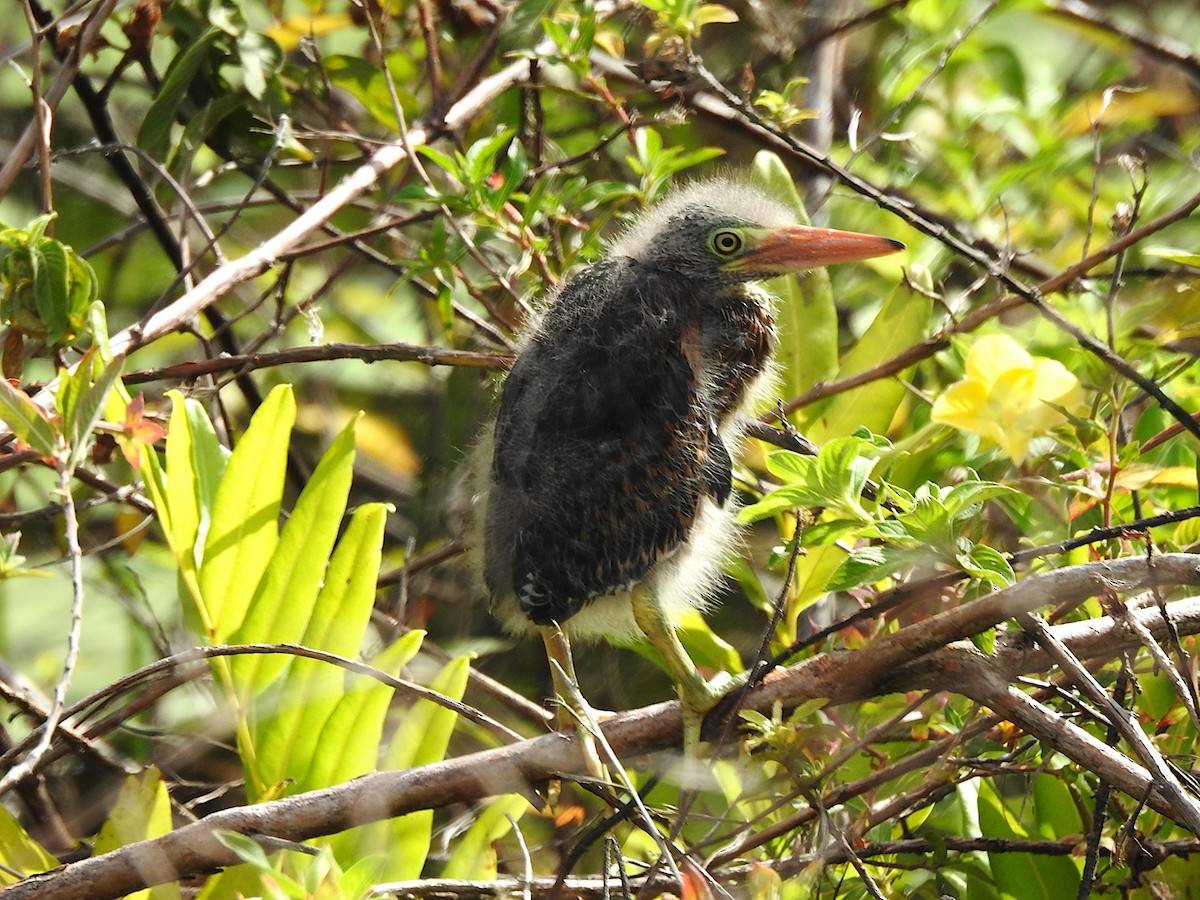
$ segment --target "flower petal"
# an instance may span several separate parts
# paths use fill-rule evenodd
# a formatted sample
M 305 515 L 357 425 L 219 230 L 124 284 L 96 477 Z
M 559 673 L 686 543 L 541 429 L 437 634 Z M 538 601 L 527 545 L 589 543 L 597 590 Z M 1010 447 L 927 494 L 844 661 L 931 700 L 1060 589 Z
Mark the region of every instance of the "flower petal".
M 1009 336 L 1001 334 L 983 336 L 974 343 L 968 352 L 965 363 L 967 376 L 978 380 L 990 388 L 1005 372 L 1015 369 L 1024 369 L 1033 368 L 1034 358 Z

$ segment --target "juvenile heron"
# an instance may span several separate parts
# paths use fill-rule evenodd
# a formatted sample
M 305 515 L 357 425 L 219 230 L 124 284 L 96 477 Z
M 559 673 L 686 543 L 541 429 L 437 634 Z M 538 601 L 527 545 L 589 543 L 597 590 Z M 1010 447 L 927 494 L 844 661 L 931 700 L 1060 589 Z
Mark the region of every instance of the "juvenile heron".
M 507 377 L 485 454 L 478 525 L 483 571 L 497 617 L 511 633 L 540 632 L 552 661 L 557 689 L 564 700 L 576 695 L 569 639 L 601 637 L 621 643 L 644 633 L 673 672 L 685 718 L 685 746 L 696 747 L 703 716 L 723 694 L 700 675 L 679 640 L 671 621 L 677 612 L 708 604 L 723 560 L 736 542 L 735 504 L 731 502 L 732 454 L 738 452 L 741 416 L 769 383 L 775 338 L 769 295 L 754 283 L 782 273 L 894 253 L 904 245 L 888 238 L 798 225 L 788 208 L 745 182 L 719 180 L 699 183 L 674 193 L 631 225 L 602 258 L 567 281 L 525 334 L 516 362 Z

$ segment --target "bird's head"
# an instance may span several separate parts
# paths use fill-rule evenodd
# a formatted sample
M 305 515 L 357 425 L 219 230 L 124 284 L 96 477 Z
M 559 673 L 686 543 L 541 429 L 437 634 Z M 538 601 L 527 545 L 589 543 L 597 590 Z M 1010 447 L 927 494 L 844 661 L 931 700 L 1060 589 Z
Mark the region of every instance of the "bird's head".
M 696 183 L 671 195 L 632 224 L 612 248 L 614 253 L 632 258 L 642 264 L 677 271 L 681 276 L 704 282 L 724 284 L 753 281 L 820 266 L 877 257 L 905 249 L 901 242 L 873 235 L 798 225 L 790 210 L 758 188 L 742 182 L 724 179 Z

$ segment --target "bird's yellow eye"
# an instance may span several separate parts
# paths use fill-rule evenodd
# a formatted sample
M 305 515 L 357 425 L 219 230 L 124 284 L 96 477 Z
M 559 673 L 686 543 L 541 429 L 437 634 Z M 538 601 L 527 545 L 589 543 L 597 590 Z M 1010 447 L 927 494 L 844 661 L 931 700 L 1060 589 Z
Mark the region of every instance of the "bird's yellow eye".
M 723 256 L 731 256 L 739 252 L 743 247 L 743 238 L 737 231 L 722 229 L 713 233 L 710 242 L 713 250 Z

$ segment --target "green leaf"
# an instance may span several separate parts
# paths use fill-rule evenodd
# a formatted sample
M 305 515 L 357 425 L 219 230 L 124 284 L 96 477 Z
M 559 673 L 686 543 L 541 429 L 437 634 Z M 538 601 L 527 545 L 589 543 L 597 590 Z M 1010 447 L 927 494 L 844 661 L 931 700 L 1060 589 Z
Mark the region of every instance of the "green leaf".
M 214 632 L 209 638 L 215 643 L 222 643 L 241 625 L 250 600 L 273 553 L 278 540 L 278 519 L 286 468 L 288 444 L 295 415 L 295 402 L 290 386 L 281 385 L 272 390 L 252 419 L 229 459 L 217 491 L 199 573 L 201 597 Z
M 1070 897 L 1077 895 L 1080 878 L 1075 862 L 1065 857 L 1050 857 L 1031 854 L 997 852 L 988 855 L 997 886 L 1008 896 L 1031 900 Z M 992 782 L 984 780 L 979 786 L 978 813 L 982 836 L 1009 840 L 1029 838 L 1030 832 L 1007 807 Z M 1024 803 L 1024 797 L 1018 796 L 1015 802 Z
M 164 156 L 171 128 L 177 112 L 198 72 L 208 56 L 210 49 L 222 34 L 217 28 L 211 28 L 195 40 L 187 44 L 171 63 L 155 98 L 144 116 L 137 138 L 137 145 L 156 158 Z
M 828 500 L 828 505 L 835 505 L 842 512 L 868 519 L 858 502 L 878 460 L 876 456 L 859 455 L 871 449 L 859 438 L 845 437 L 831 440 L 821 448 L 817 458 L 816 477 L 820 491 Z
M 279 784 L 290 778 L 297 790 L 328 786 L 314 781 L 330 769 L 328 762 L 316 764 L 322 741 L 326 752 L 346 753 L 347 733 L 334 738 L 327 728 L 345 692 L 345 674 L 337 667 L 319 660 L 293 659 L 273 691 L 257 699 L 254 736 L 259 775 L 264 784 Z M 356 659 L 370 619 L 380 563 L 383 531 L 388 507 L 375 503 L 358 507 L 332 555 L 309 620 L 299 644 Z M 413 653 L 421 638 L 412 638 Z
M 1167 247 L 1149 247 L 1142 250 L 1145 255 L 1160 258 L 1176 264 L 1200 269 L 1200 253 Z
M 893 357 L 926 337 L 934 307 L 928 297 L 910 288 L 906 280 L 893 289 L 862 336 L 846 354 L 837 373 L 839 379 L 857 374 Z M 885 434 L 907 393 L 902 372 L 838 394 L 822 407 L 818 419 L 804 424 L 805 435 L 819 444 L 850 434 L 857 428 L 865 426 L 875 433 Z M 922 278 L 922 272 L 918 271 L 913 277 Z
M 689 609 L 674 619 L 674 624 L 681 641 L 695 665 L 708 669 L 736 674 L 744 671 L 745 667 L 736 648 L 713 631 L 709 624 L 699 612 L 693 609 Z
M 282 643 L 299 641 L 307 630 L 342 521 L 353 475 L 356 416 L 330 445 L 302 492 L 284 526 L 277 546 L 249 606 L 245 620 L 232 637 L 234 643 Z M 233 659 L 232 668 L 239 696 L 247 696 L 260 692 L 288 665 L 287 657 L 251 655 Z
M 386 80 L 379 64 L 356 56 L 332 54 L 322 58 L 322 69 L 332 85 L 345 91 L 362 103 L 367 112 L 380 124 L 393 131 L 399 129 L 393 99 Z
M 478 186 L 483 184 L 487 179 L 499 166 L 497 155 L 501 149 L 513 139 L 514 133 L 512 129 L 503 128 L 491 137 L 477 141 L 468 148 L 465 157 L 465 172 L 470 184 Z
M 874 583 L 891 576 L 907 566 L 927 557 L 927 553 L 923 551 L 881 546 L 867 546 L 855 549 L 834 574 L 825 588 L 829 591 L 842 591 L 864 584 Z
M 942 495 L 942 502 L 950 515 L 956 518 L 965 511 L 973 514 L 978 511 L 978 506 L 987 500 L 995 497 L 1015 495 L 1017 491 L 1005 485 L 990 482 L 976 481 L 966 481 L 953 486 Z
M 787 608 L 788 641 L 794 640 L 797 633 L 797 622 L 801 613 L 828 593 L 827 585 L 831 577 L 847 556 L 846 550 L 837 544 L 810 549 L 796 561 L 796 566 Z M 781 641 L 786 636 L 780 635 Z
M 975 544 L 971 550 L 967 570 L 972 577 L 978 578 L 987 582 L 997 588 L 1004 588 L 1015 583 L 1015 574 L 1007 558 L 1001 553 L 993 548 L 980 544 Z
M 773 491 L 761 500 L 745 507 L 738 513 L 738 521 L 744 524 L 759 521 L 787 510 L 799 507 L 818 506 L 823 504 L 824 497 L 810 489 L 805 485 L 786 485 Z
M 96 356 L 97 349 L 94 345 L 86 353 L 73 374 L 63 376 L 64 382 L 70 380 L 83 387 L 82 393 L 75 391 L 70 411 L 60 410 L 63 418 L 65 436 L 69 450 L 68 465 L 73 468 L 82 462 L 91 444 L 92 431 L 102 415 L 110 393 L 120 377 L 124 362 L 124 355 L 115 357 L 105 365 L 93 383 L 91 375 L 91 359 Z
M 414 152 L 432 162 L 449 175 L 461 182 L 466 182 L 466 177 L 461 160 L 428 145 L 423 144 L 414 147 Z
M 434 811 L 430 809 L 412 813 L 392 820 L 375 823 L 360 830 L 359 853 L 375 852 L 383 856 L 385 869 L 379 880 L 400 881 L 416 879 L 422 872 L 431 846 Z M 410 769 L 444 760 L 458 718 L 455 713 L 428 700 L 419 700 L 404 715 L 392 739 L 382 765 L 389 770 Z M 467 685 L 470 666 L 470 658 L 460 657 L 446 664 L 430 685 L 432 689 L 452 699 L 461 700 Z
M 825 518 L 805 528 L 802 533 L 802 546 L 806 549 L 829 546 L 845 537 L 862 535 L 864 528 L 864 524 L 861 518 L 834 518 Z
M 0 887 L 15 883 L 20 877 L 49 871 L 59 864 L 57 860 L 30 837 L 14 816 L 4 807 L 0 805 L 0 861 L 3 865 L 0 869 Z
M 46 328 L 46 340 L 53 345 L 58 344 L 67 328 L 70 289 L 69 284 L 70 267 L 67 248 L 55 239 L 42 238 L 33 249 L 33 256 L 38 262 L 35 271 L 35 289 L 36 307 L 40 317 Z
M 780 391 L 785 398 L 799 396 L 818 383 L 830 379 L 838 368 L 838 314 L 828 273 L 822 268 L 798 275 L 770 280 L 765 287 L 778 299 L 776 318 L 779 342 L 775 358 L 781 369 Z M 760 150 L 755 156 L 752 165 L 752 178 L 771 195 L 792 208 L 802 224 L 810 221 L 790 173 L 776 154 Z
M 4 378 L 0 378 L 0 420 L 21 440 L 44 457 L 55 457 L 61 446 L 61 439 L 47 415 L 22 391 L 14 387 Z
M 94 849 L 97 854 L 116 851 L 131 844 L 168 834 L 173 828 L 170 798 L 157 769 L 151 768 L 141 773 L 127 777 L 95 841 Z M 181 893 L 179 883 L 163 883 L 149 889 L 129 894 L 135 900 L 179 900 Z
M 481 814 L 477 815 L 465 834 L 461 837 L 441 874 L 442 878 L 486 881 L 495 879 L 497 872 L 497 857 L 494 843 L 512 830 L 512 821 L 517 820 L 530 808 L 529 804 L 522 796 L 510 794 L 500 797 L 490 802 Z
M 973 644 L 980 652 L 990 656 L 994 653 L 996 638 L 996 628 L 989 628 L 976 634 L 970 635 L 970 639 Z
M 813 473 L 817 464 L 816 457 L 800 454 L 790 450 L 775 450 L 768 453 L 765 461 L 768 472 L 785 483 L 797 483 L 806 484 L 813 480 Z
M 211 517 L 212 508 L 229 453 L 220 443 L 205 410 L 196 400 L 186 399 L 179 391 L 169 391 L 167 395 L 173 403 L 168 429 L 165 457 L 166 472 L 162 479 L 162 498 L 155 503 L 169 542 L 182 569 L 186 572 L 194 572 L 200 564 Z

